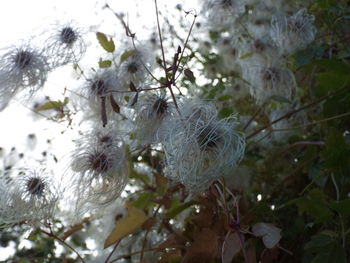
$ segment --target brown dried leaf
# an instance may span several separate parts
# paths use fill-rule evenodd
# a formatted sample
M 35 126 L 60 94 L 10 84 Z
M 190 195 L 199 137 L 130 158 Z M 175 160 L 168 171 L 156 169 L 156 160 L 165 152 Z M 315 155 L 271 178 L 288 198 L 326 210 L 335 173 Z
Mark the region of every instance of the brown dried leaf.
M 106 248 L 110 246 L 132 233 L 136 230 L 141 227 L 144 222 L 148 219 L 147 215 L 140 209 L 133 207 L 131 203 L 126 203 L 127 215 L 123 218 L 117 221 L 115 227 L 105 241 L 104 248 Z
M 134 84 L 132 83 L 134 82 L 130 82 L 129 87 L 132 92 L 137 92 L 137 90 Z
M 196 79 L 193 73 L 190 69 L 185 69 L 184 72 L 185 76 L 192 82 L 195 82 Z
M 120 107 L 117 103 L 112 95 L 110 95 L 110 101 L 113 111 L 117 113 L 120 113 Z
M 107 124 L 107 119 L 106 104 L 105 97 L 101 97 L 101 117 L 103 125 L 104 128 Z

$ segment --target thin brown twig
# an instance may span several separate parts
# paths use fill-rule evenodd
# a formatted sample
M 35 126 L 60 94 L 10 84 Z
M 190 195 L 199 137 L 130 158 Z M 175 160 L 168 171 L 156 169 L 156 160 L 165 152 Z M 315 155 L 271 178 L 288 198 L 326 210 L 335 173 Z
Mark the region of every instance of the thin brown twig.
M 104 93 L 108 93 L 106 94 L 110 93 L 134 93 L 146 91 L 157 90 L 161 89 L 166 88 L 166 86 L 162 86 L 160 87 L 154 88 L 138 89 L 137 91 L 127 90 L 109 90 Z
M 325 122 L 336 119 L 348 116 L 350 115 L 350 112 L 346 112 L 346 113 L 341 114 L 327 118 L 321 120 L 308 123 L 303 125 L 297 126 L 292 127 L 284 129 L 274 129 L 271 131 L 288 131 L 294 129 L 304 128 L 310 126 L 324 122 Z
M 259 114 L 263 108 L 265 106 L 263 105 L 256 110 L 256 111 L 248 121 L 245 125 L 243 129 L 245 131 L 254 120 Z
M 39 229 L 39 231 L 45 234 L 50 237 L 54 238 L 55 239 L 74 252 L 83 263 L 86 263 L 79 253 L 80 252 L 78 252 L 70 245 L 54 234 L 51 228 L 50 227 L 50 232 L 44 231 L 46 230 Z
M 192 32 L 193 28 L 194 27 L 197 16 L 197 14 L 195 14 L 194 17 L 193 21 L 190 28 L 189 32 L 185 41 L 185 42 L 182 52 L 178 61 L 178 63 L 176 67 L 179 68 L 181 61 L 184 55 L 185 50 L 186 50 L 189 38 Z M 178 77 L 179 77 L 181 73 L 175 78 L 176 81 Z
M 345 88 L 341 88 L 320 98 L 312 102 L 297 109 L 291 111 L 287 113 L 273 121 L 268 124 L 270 125 L 266 125 L 259 129 L 253 132 L 245 138 L 247 140 L 253 137 L 258 134 L 262 131 L 274 124 L 286 118 L 288 118 L 299 112 L 304 110 L 315 105 L 316 105 L 330 97 L 343 90 Z
M 163 45 L 163 41 L 161 32 L 159 20 L 159 16 L 157 0 L 154 0 L 156 13 L 157 25 L 160 43 L 162 55 L 163 65 L 164 70 L 165 74 L 165 84 L 168 88 L 171 94 L 171 96 L 175 105 L 175 107 L 179 114 L 180 114 L 178 107 L 178 105 L 174 94 L 171 85 L 172 83 L 169 81 L 167 73 L 167 68 L 165 58 L 165 54 Z
M 299 141 L 301 142 L 296 142 L 290 145 L 284 149 L 283 149 L 275 154 L 277 156 L 281 156 L 281 154 L 283 154 L 288 151 L 292 148 L 299 146 L 325 146 L 325 142 L 321 141 Z
M 142 251 L 140 257 L 140 262 L 144 261 L 143 260 L 144 253 L 143 251 L 145 248 L 148 234 L 150 230 L 150 229 L 151 228 L 147 229 L 145 235 L 142 246 Z M 155 217 L 155 216 L 158 212 L 161 207 L 161 204 L 159 204 L 155 211 L 154 210 L 153 217 Z
M 115 251 L 120 242 L 120 240 L 117 242 L 116 243 L 113 248 L 109 255 L 107 257 L 104 263 L 108 263 L 109 260 Z
M 164 72 L 165 72 L 165 78 L 168 82 L 167 69 L 165 58 L 165 54 L 163 45 L 163 41 L 161 32 L 159 20 L 159 16 L 157 0 L 154 0 L 155 6 L 156 15 L 157 23 L 158 32 L 160 43 L 162 55 Z
M 134 49 L 137 51 L 137 48 L 135 42 L 135 33 L 132 33 L 129 26 L 126 24 L 122 16 L 117 13 L 113 10 L 112 9 L 107 3 L 105 6 L 105 8 L 108 8 L 118 19 L 120 21 L 126 32 L 126 35 L 131 38 Z M 142 65 L 150 76 L 157 82 L 160 83 L 160 82 L 152 73 L 148 68 L 144 62 L 143 61 L 141 57 L 140 60 Z

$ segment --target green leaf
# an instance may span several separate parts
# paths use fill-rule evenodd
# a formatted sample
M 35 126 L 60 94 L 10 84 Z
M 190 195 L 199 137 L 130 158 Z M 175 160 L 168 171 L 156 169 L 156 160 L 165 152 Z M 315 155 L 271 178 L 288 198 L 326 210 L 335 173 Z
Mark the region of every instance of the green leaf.
M 109 41 L 107 37 L 104 33 L 98 32 L 97 31 L 96 36 L 99 42 L 103 49 L 107 51 L 108 52 L 113 53 L 115 50 L 115 46 L 114 42 L 111 37 Z
M 345 84 L 349 82 L 349 76 L 340 74 L 336 72 L 321 72 L 316 75 L 316 79 L 321 87 L 325 87 L 329 89 L 327 90 L 339 88 L 344 86 Z
M 155 193 L 151 192 L 144 192 L 140 194 L 136 200 L 132 201 L 132 205 L 137 208 L 141 209 L 145 209 L 153 203 L 154 204 L 155 197 Z
M 333 201 L 330 203 L 330 207 L 337 212 L 343 215 L 344 216 L 350 216 L 350 199 L 347 199 L 338 201 Z
M 331 117 L 341 114 L 343 114 L 350 111 L 350 90 L 345 90 L 342 92 L 338 92 L 340 93 L 334 96 L 333 96 L 326 101 L 323 106 L 323 116 L 324 118 Z M 344 117 L 342 118 L 333 120 L 328 122 L 328 125 L 333 126 L 338 126 L 340 121 L 345 123 L 349 121 L 349 117 Z
M 315 223 L 321 223 L 329 221 L 332 218 L 333 214 L 332 210 L 330 210 L 329 205 L 329 203 L 325 194 L 321 189 L 314 189 L 309 192 L 308 196 L 296 199 L 290 202 L 291 203 L 295 203 L 298 207 L 300 213 L 305 213 L 315 219 Z
M 318 6 L 316 7 L 323 8 L 330 8 L 331 6 L 336 4 L 336 0 L 318 0 L 316 4 Z
M 347 75 L 350 73 L 350 67 L 346 64 L 338 60 L 334 59 L 322 59 L 314 61 L 314 63 L 323 67 L 329 70 L 338 74 L 342 74 Z
M 328 175 L 327 177 L 326 173 L 322 173 L 320 168 L 318 167 L 311 167 L 308 172 L 308 177 L 319 187 L 323 187 L 326 183 L 328 179 Z
M 344 248 L 340 244 L 338 240 L 328 235 L 321 234 L 312 237 L 311 241 L 310 241 L 304 246 L 305 250 L 311 252 L 316 253 L 316 255 L 310 263 L 331 263 L 335 262 L 340 263 L 346 263 L 346 254 Z
M 338 54 L 335 56 L 339 59 L 343 59 L 349 57 L 350 57 L 350 51 L 346 50 L 340 50 Z
M 253 54 L 253 52 L 248 52 L 239 57 L 239 59 L 245 59 L 252 56 Z
M 332 244 L 334 241 L 335 240 L 331 237 L 327 235 L 317 235 L 312 237 L 311 241 L 310 241 L 305 245 L 304 249 L 310 252 L 317 252 Z
M 120 63 L 124 62 L 126 60 L 137 51 L 134 49 L 131 50 L 128 50 L 123 53 L 120 58 Z
M 110 60 L 100 60 L 99 63 L 99 67 L 102 68 L 106 68 L 111 67 L 112 63 L 112 61 Z
M 232 98 L 232 95 L 226 94 L 221 96 L 218 98 L 218 101 L 224 101 L 228 100 Z
M 181 203 L 179 201 L 175 200 L 175 202 L 174 200 L 171 207 L 166 213 L 166 217 L 170 219 L 175 217 L 183 211 L 188 208 L 195 204 L 195 202 Z
M 324 167 L 327 168 L 337 170 L 342 167 L 346 167 L 349 163 L 350 157 L 349 159 L 349 154 L 350 152 L 348 147 L 345 141 L 345 139 L 341 132 L 339 131 L 335 128 L 331 127 L 328 132 L 326 138 L 325 142 L 326 144 L 326 149 L 321 152 L 321 156 L 324 160 Z
M 233 113 L 234 112 L 233 109 L 229 108 L 223 108 L 219 113 L 219 118 L 225 118 L 231 116 Z
M 219 32 L 215 31 L 209 31 L 209 38 L 214 41 L 216 41 L 217 40 L 219 36 Z
M 303 50 L 296 52 L 293 57 L 294 57 L 294 62 L 296 67 L 301 67 L 307 65 L 316 57 L 321 56 L 325 49 L 319 46 L 312 46 Z
M 276 101 L 279 102 L 283 103 L 287 103 L 291 104 L 291 102 L 286 98 L 282 96 L 274 95 L 270 97 L 272 98 L 271 99 Z
M 51 101 L 47 102 L 42 105 L 37 107 L 36 110 L 40 111 L 47 110 L 56 109 L 54 110 L 60 109 L 69 103 L 69 98 L 67 97 L 65 97 L 64 101 Z

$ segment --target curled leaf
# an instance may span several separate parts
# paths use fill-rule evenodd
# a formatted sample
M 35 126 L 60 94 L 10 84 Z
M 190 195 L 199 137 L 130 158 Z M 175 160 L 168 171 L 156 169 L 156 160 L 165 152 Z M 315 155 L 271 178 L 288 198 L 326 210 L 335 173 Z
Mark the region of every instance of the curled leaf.
M 104 128 L 107 124 L 107 119 L 106 104 L 106 100 L 105 102 L 106 98 L 105 97 L 101 97 L 101 117 L 103 125 Z
M 117 113 L 120 113 L 120 107 L 117 103 L 112 95 L 110 95 L 110 101 L 113 111 Z
M 195 82 L 195 77 L 193 73 L 190 69 L 185 69 L 184 72 L 185 76 L 192 82 Z
M 143 225 L 143 224 L 148 218 L 146 214 L 140 209 L 133 207 L 131 203 L 126 203 L 127 215 L 123 218 L 117 221 L 115 227 L 105 241 L 104 245 L 104 249 L 114 244 L 123 238 L 127 236 L 132 233 Z
M 269 223 L 258 223 L 253 226 L 252 231 L 253 232 L 255 236 L 262 237 L 264 245 L 268 248 L 272 248 L 276 246 L 281 238 L 280 232 L 282 230 Z

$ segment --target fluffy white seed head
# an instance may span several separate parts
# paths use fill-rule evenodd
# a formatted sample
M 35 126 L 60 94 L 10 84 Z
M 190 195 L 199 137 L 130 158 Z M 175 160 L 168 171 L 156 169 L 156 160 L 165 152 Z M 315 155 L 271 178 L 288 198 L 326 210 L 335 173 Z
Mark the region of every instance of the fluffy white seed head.
M 11 47 L 4 51 L 0 58 L 1 59 L 0 66 L 0 110 L 4 109 L 12 98 L 21 91 L 23 99 L 26 100 L 30 98 L 37 90 L 43 86 L 46 80 L 49 69 L 46 56 L 40 51 L 28 44 L 18 45 L 20 46 Z
M 147 78 L 149 74 L 148 71 L 152 72 L 154 65 L 154 61 L 153 52 L 145 46 L 145 47 L 135 49 L 134 47 L 127 46 L 129 47 L 124 48 L 121 56 L 122 60 L 120 64 L 119 74 L 119 78 L 120 78 L 124 87 L 129 88 L 131 81 L 135 87 L 139 87 Z
M 271 23 L 270 35 L 275 44 L 279 49 L 282 54 L 290 54 L 296 51 L 304 48 L 315 39 L 316 32 L 316 28 L 313 24 L 314 20 L 314 16 L 307 14 L 306 9 L 302 9 L 297 12 L 291 16 L 283 15 L 282 14 L 276 15 L 272 18 Z
M 1 180 L 0 183 L 4 191 L 1 198 L 0 219 L 0 225 L 11 225 L 21 223 L 36 224 L 43 220 L 47 220 L 52 218 L 55 208 L 60 196 L 58 187 L 51 176 L 43 171 L 38 171 L 30 169 L 23 169 L 19 170 L 14 170 L 9 180 Z
M 136 120 L 136 128 L 137 138 L 143 143 L 148 144 L 156 142 L 162 137 L 162 125 L 165 119 L 170 117 L 174 112 L 174 108 L 173 103 L 168 96 L 164 93 L 146 93 L 145 96 L 140 97 L 138 101 L 136 111 L 137 115 Z
M 242 159 L 245 147 L 245 142 L 242 134 L 236 130 L 236 121 L 234 117 L 218 120 L 215 108 L 210 105 L 206 105 L 196 102 L 187 101 L 183 110 L 181 109 L 182 116 L 171 120 L 167 125 L 166 135 L 163 142 L 164 149 L 166 156 L 166 176 L 175 181 L 182 183 L 190 191 L 197 192 L 202 190 L 208 186 L 213 180 L 221 177 Z
M 77 213 L 83 213 L 85 209 L 90 209 L 99 206 L 108 204 L 118 198 L 126 185 L 127 167 L 125 153 L 125 148 L 123 143 L 116 135 L 116 131 L 109 129 L 103 130 L 102 129 L 95 131 L 77 143 L 77 148 L 72 155 L 71 169 L 74 175 L 74 185 L 73 190 L 76 195 L 76 209 Z
M 294 94 L 295 94 L 297 87 L 294 75 L 292 71 L 290 70 L 277 58 L 273 63 L 261 64 L 257 61 L 251 64 L 247 63 L 243 68 L 243 78 L 247 80 L 250 84 L 250 91 L 251 95 L 255 98 L 258 104 L 262 104 L 269 101 L 273 97 L 282 97 L 289 100 L 292 100 Z
M 123 97 L 124 93 L 121 93 L 121 84 L 118 75 L 117 70 L 112 68 L 108 69 L 105 69 L 92 73 L 84 83 L 79 92 L 81 94 L 81 98 L 79 100 L 80 106 L 84 113 L 86 119 L 99 123 L 103 122 L 104 114 L 108 122 L 113 121 L 119 118 L 119 115 L 116 108 L 120 108 L 123 102 Z
M 218 54 L 221 56 L 223 64 L 223 68 L 222 72 L 224 73 L 228 73 L 229 74 L 233 72 L 237 72 L 236 73 L 240 71 L 240 66 L 237 62 L 237 61 L 239 57 L 239 50 L 241 49 L 239 41 L 236 41 L 236 39 L 230 36 L 228 37 L 220 37 L 218 40 L 217 46 Z
M 52 67 L 56 67 L 64 65 L 70 63 L 77 63 L 81 59 L 84 54 L 86 50 L 86 45 L 84 40 L 82 36 L 82 30 L 71 22 L 64 24 L 57 24 L 53 26 L 49 33 L 50 34 L 45 42 L 46 52 L 50 59 L 50 63 Z
M 275 9 L 270 7 L 266 6 L 265 1 L 254 5 L 254 8 L 248 13 L 247 17 L 247 21 L 245 25 L 250 35 L 255 39 L 260 39 L 265 38 L 269 35 L 269 31 L 271 26 L 271 17 L 276 11 Z
M 240 0 L 206 0 L 202 2 L 202 11 L 208 19 L 207 23 L 209 27 L 216 30 L 227 29 L 231 28 L 238 16 L 245 12 L 245 5 L 244 1 Z

